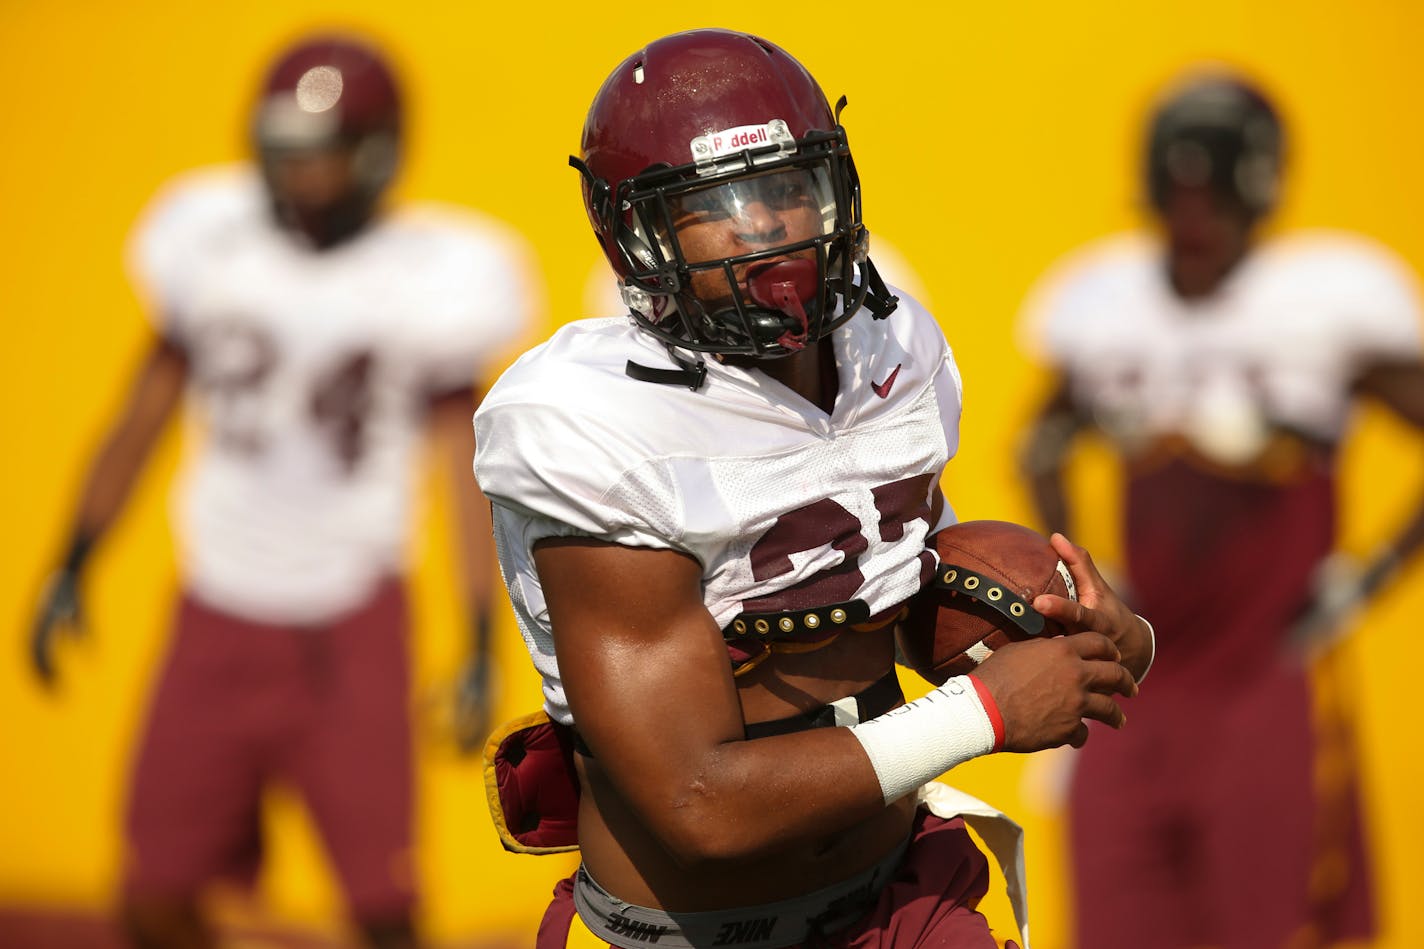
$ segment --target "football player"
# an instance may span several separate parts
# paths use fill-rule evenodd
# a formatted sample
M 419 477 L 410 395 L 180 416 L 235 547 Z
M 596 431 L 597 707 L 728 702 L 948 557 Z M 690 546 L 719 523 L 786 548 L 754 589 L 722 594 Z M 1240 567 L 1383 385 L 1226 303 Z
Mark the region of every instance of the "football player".
M 462 703 L 467 743 L 483 742 L 487 697 L 488 606 L 494 567 L 487 508 L 470 474 L 476 382 L 528 323 L 539 293 L 521 239 L 492 221 L 438 206 L 384 209 L 381 200 L 398 166 L 402 111 L 395 78 L 380 52 L 352 37 L 316 36 L 288 48 L 270 69 L 251 120 L 257 163 L 187 174 L 167 187 L 145 214 L 131 241 L 131 269 L 151 303 L 157 334 L 120 416 L 88 474 L 65 557 L 39 610 L 32 638 L 34 670 L 47 683 L 57 676 L 57 637 L 77 626 L 83 573 L 91 551 L 117 515 L 165 420 L 184 402 L 199 425 L 174 507 L 183 582 L 172 639 L 138 751 L 128 812 L 124 920 L 143 946 L 209 946 L 212 935 L 198 908 L 203 890 L 217 878 L 252 878 L 261 854 L 259 802 L 268 780 L 283 778 L 303 795 L 354 915 L 373 946 L 412 944 L 411 796 L 405 561 L 415 476 L 425 434 L 433 434 L 456 488 L 474 647 Z
M 1156 226 L 1153 233 L 1111 239 L 1073 255 L 1045 280 L 1025 305 L 1025 346 L 1041 351 L 1057 372 L 1056 385 L 1030 433 L 1023 461 L 1042 519 L 1056 531 L 1072 528 L 1062 476 L 1076 435 L 1093 429 L 1107 436 L 1125 468 L 1123 515 L 1126 585 L 1134 605 L 1155 622 L 1161 651 L 1151 693 L 1134 706 L 1133 729 L 1118 742 L 1090 744 L 1078 758 L 1070 803 L 1079 945 L 1093 948 L 1316 945 L 1369 933 L 1370 912 L 1353 787 L 1349 784 L 1346 733 L 1322 714 L 1313 729 L 1305 657 L 1351 608 L 1376 591 L 1424 540 L 1424 508 L 1370 562 L 1345 572 L 1331 553 L 1336 540 L 1336 459 L 1350 409 L 1358 396 L 1374 399 L 1424 428 L 1424 384 L 1417 289 L 1401 262 L 1371 241 L 1340 233 L 1300 233 L 1262 240 L 1258 231 L 1277 200 L 1286 148 L 1281 118 L 1264 93 L 1239 77 L 1216 73 L 1193 75 L 1162 97 L 1151 119 L 1144 150 L 1145 188 Z
M 1035 606 L 1068 624 L 1074 635 L 1004 647 L 978 667 L 906 706 L 894 670 L 893 621 L 935 567 L 931 535 L 955 520 L 938 482 L 959 441 L 960 379 L 945 339 L 929 312 L 881 282 L 872 264 L 846 132 L 811 74 L 777 45 L 744 33 L 705 30 L 669 35 L 632 54 L 608 76 L 589 109 L 577 166 L 591 223 L 622 286 L 626 317 L 575 321 L 520 359 L 495 385 L 476 416 L 478 478 L 494 506 L 496 546 L 524 639 L 544 683 L 544 710 L 490 738 L 492 800 L 508 846 L 537 851 L 579 846 L 583 865 L 557 888 L 538 937 L 542 949 L 591 938 L 618 946 L 727 944 L 766 949 L 822 938 L 859 945 L 997 945 L 976 905 L 987 889 L 987 863 L 964 829 L 966 815 L 995 846 L 1023 912 L 1016 829 L 990 808 L 933 780 L 964 760 L 1002 749 L 1027 751 L 1084 740 L 1086 718 L 1121 725 L 1116 696 L 1132 695 L 1151 657 L 1151 630 L 1111 593 L 1080 548 L 1055 540 L 1084 593 L 1079 602 L 1042 596 Z

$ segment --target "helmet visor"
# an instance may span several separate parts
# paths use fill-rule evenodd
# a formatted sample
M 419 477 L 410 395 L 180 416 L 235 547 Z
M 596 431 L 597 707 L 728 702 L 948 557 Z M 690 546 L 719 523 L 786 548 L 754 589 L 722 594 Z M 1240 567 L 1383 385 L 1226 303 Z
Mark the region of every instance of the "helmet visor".
M 670 193 L 666 197 L 671 234 L 666 225 L 653 228 L 665 259 L 680 260 L 690 267 L 789 246 L 804 245 L 833 233 L 837 223 L 836 197 L 826 165 L 818 165 L 785 167 Z

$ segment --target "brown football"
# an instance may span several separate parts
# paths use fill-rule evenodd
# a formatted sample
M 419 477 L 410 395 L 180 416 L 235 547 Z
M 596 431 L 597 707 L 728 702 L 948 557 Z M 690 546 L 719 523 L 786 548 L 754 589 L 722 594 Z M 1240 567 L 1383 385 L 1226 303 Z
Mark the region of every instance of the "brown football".
M 1028 527 L 1004 521 L 980 520 L 957 523 L 939 532 L 934 541 L 940 563 L 932 580 L 911 601 L 897 631 L 903 662 L 935 685 L 972 670 L 993 651 L 1012 641 L 1062 634 L 1062 627 L 1033 610 L 1031 601 L 1044 592 L 1076 599 L 1070 573 L 1046 538 Z

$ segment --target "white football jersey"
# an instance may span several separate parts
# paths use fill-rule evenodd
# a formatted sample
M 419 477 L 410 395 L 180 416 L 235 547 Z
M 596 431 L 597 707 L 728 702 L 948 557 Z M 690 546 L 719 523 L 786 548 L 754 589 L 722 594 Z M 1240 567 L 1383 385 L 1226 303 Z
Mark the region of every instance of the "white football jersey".
M 1380 357 L 1408 357 L 1421 352 L 1421 327 L 1417 290 L 1407 269 L 1383 248 L 1356 236 L 1327 232 L 1309 232 L 1270 240 L 1255 248 L 1212 296 L 1198 301 L 1181 301 L 1168 284 L 1160 245 L 1145 235 L 1110 238 L 1079 252 L 1051 272 L 1029 298 L 1020 325 L 1022 345 L 1067 373 L 1076 401 L 1092 411 L 1097 422 L 1126 449 L 1144 447 L 1165 434 L 1184 436 L 1203 454 L 1225 464 L 1247 464 L 1265 447 L 1272 429 L 1288 429 L 1318 441 L 1337 442 L 1346 427 L 1351 385 L 1363 366 Z
M 903 294 L 900 308 L 882 322 L 860 313 L 832 335 L 839 371 L 839 395 L 829 416 L 761 372 L 707 360 L 708 377 L 701 389 L 636 381 L 624 373 L 628 360 L 656 368 L 675 368 L 663 346 L 622 317 L 571 323 L 508 369 L 476 413 L 476 476 L 494 506 L 495 536 L 502 570 L 528 650 L 543 677 L 546 709 L 558 722 L 571 722 L 532 551 L 536 542 L 549 536 L 586 535 L 621 544 L 683 550 L 703 564 L 705 606 L 723 629 L 742 612 L 807 609 L 858 598 L 875 614 L 890 609 L 917 591 L 931 566 L 924 557 L 927 534 L 954 518 L 947 509 L 936 526 L 929 523 L 929 505 L 945 464 L 957 449 L 961 395 L 959 374 L 942 333 L 927 311 Z
M 528 327 L 541 302 L 528 255 L 512 231 L 468 212 L 422 206 L 388 213 L 346 243 L 316 252 L 276 225 L 256 170 L 241 166 L 192 173 L 171 184 L 149 208 L 131 240 L 130 266 L 163 335 L 183 345 L 190 358 L 189 418 L 200 431 L 191 439 L 174 513 L 184 577 L 190 591 L 219 608 L 263 622 L 319 623 L 361 604 L 382 578 L 399 571 L 405 554 L 425 409 L 431 396 L 472 385 Z

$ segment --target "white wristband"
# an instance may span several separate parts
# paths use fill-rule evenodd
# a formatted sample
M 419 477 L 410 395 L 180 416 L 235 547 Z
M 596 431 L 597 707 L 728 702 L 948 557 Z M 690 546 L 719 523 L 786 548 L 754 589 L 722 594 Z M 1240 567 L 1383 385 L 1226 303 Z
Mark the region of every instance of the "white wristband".
M 1136 613 L 1138 619 L 1142 621 L 1149 631 L 1150 649 L 1147 665 L 1144 669 L 1140 676 L 1135 679 L 1136 683 L 1140 685 L 1146 677 L 1155 659 L 1155 631 L 1151 623 L 1144 617 Z
M 864 748 L 879 781 L 887 805 L 964 762 L 994 750 L 997 738 L 993 724 L 969 676 L 956 676 L 921 698 L 868 721 L 848 727 Z

